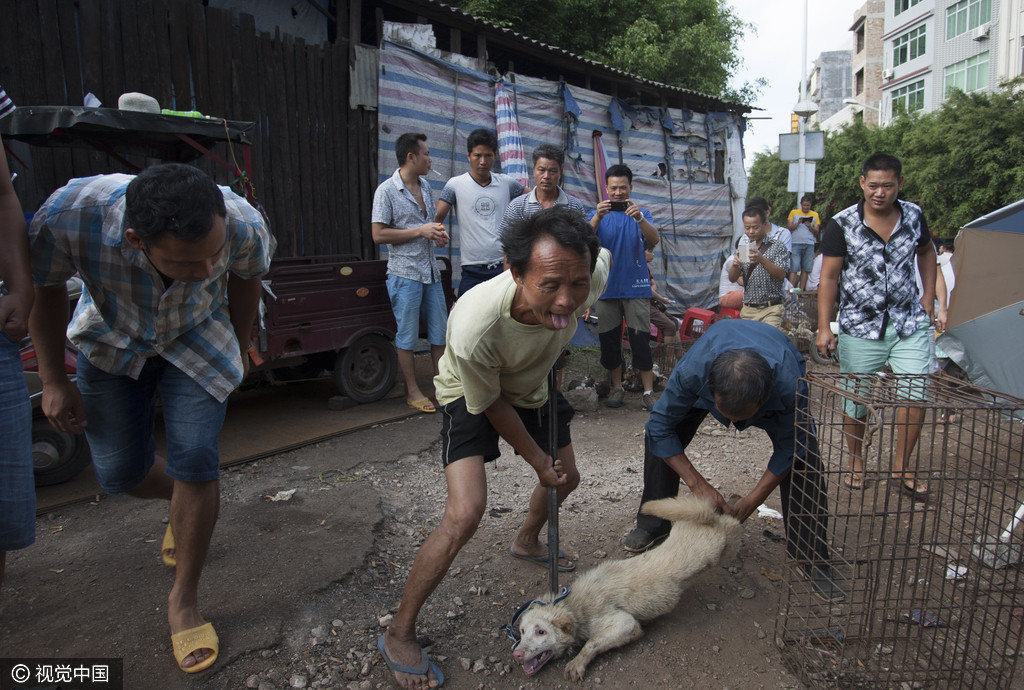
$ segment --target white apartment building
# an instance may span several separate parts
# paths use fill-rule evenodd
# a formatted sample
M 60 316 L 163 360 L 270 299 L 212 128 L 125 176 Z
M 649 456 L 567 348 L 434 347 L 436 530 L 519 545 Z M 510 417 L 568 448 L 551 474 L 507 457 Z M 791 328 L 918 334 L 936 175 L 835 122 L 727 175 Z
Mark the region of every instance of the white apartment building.
M 999 83 L 1013 79 L 1024 75 L 1024 0 L 1001 0 L 997 22 L 1000 28 L 999 35 L 996 68 Z
M 948 90 L 957 88 L 967 92 L 995 89 L 1007 76 L 1021 73 L 1023 56 L 1021 49 L 1021 0 L 885 0 L 884 63 L 882 77 L 881 122 L 887 125 L 899 111 L 928 112 L 936 109 L 945 101 Z

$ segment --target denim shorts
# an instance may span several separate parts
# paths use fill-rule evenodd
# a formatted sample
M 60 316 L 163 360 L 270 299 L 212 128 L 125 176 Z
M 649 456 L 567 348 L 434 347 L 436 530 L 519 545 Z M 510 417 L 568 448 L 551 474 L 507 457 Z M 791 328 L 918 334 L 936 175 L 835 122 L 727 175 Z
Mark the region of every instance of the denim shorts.
M 894 326 L 889 322 L 881 340 L 858 338 L 843 333 L 839 334 L 840 372 L 846 374 L 875 374 L 889 364 L 894 374 L 920 375 L 930 373 L 933 348 L 930 342 L 930 327 L 926 324 L 920 325 L 914 333 L 905 337 L 899 337 Z M 848 416 L 858 419 L 863 418 L 867 413 L 866 407 L 846 398 L 845 411 Z M 915 387 L 907 390 L 905 394 L 908 399 L 919 397 L 923 392 Z M 902 396 L 901 392 L 897 390 L 897 395 Z
M 167 441 L 167 477 L 184 482 L 206 482 L 219 478 L 219 458 L 218 439 L 224 420 L 227 402 L 219 402 L 186 374 L 162 358 L 154 357 L 146 361 L 137 381 L 128 376 L 109 374 L 90 364 L 84 356 L 79 354 L 77 368 L 77 385 L 82 395 L 87 421 L 86 434 L 92 454 L 94 471 L 101 488 L 109 494 L 129 491 L 143 481 L 154 462 L 155 444 L 153 433 L 158 391 Z
M 35 513 L 36 507 L 31 437 L 32 413 L 19 352 L 19 346 L 0 330 L 0 552 L 25 548 L 35 541 Z
M 802 271 L 809 273 L 813 271 L 814 257 L 814 244 L 793 244 L 791 255 L 790 273 L 798 273 Z
M 387 288 L 397 325 L 395 344 L 396 348 L 413 351 L 419 339 L 421 314 L 427 325 L 428 340 L 431 345 L 444 345 L 447 325 L 447 310 L 442 283 L 438 281 L 426 284 L 414 280 L 393 275 L 387 275 Z

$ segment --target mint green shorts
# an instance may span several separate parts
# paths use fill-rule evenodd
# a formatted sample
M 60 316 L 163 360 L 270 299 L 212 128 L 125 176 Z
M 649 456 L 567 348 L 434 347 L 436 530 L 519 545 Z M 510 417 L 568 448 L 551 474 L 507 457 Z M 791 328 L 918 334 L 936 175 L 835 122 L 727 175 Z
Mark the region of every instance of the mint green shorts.
M 911 335 L 900 338 L 891 322 L 887 327 L 881 340 L 858 338 L 843 333 L 839 333 L 840 371 L 844 374 L 873 374 L 882 370 L 888 362 L 894 374 L 926 375 L 930 372 L 933 353 L 929 327 L 925 322 Z M 858 419 L 864 418 L 868 412 L 865 406 L 847 398 L 843 407 L 848 416 Z M 909 400 L 924 399 L 924 387 L 916 386 L 898 393 L 898 397 L 905 397 Z M 848 389 L 861 395 L 867 395 L 867 391 L 859 391 L 851 384 Z

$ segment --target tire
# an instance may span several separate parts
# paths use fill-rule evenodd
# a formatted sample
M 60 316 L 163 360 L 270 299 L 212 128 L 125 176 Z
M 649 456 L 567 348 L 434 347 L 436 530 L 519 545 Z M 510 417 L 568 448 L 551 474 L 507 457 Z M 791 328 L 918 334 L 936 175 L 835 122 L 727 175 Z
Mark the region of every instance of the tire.
M 32 425 L 32 448 L 35 486 L 39 487 L 59 484 L 74 478 L 91 463 L 91 456 L 85 436 L 60 432 L 53 428 L 44 417 L 34 417 Z
M 337 355 L 334 368 L 334 378 L 335 384 L 340 393 L 359 403 L 368 403 L 381 399 L 394 385 L 397 372 L 397 353 L 392 343 L 386 338 L 377 334 L 370 334 L 359 338 Z
M 810 345 L 808 353 L 812 361 L 820 365 L 827 366 L 837 365 L 838 361 L 838 352 L 837 350 L 833 352 L 832 356 L 824 357 L 820 354 L 813 340 Z

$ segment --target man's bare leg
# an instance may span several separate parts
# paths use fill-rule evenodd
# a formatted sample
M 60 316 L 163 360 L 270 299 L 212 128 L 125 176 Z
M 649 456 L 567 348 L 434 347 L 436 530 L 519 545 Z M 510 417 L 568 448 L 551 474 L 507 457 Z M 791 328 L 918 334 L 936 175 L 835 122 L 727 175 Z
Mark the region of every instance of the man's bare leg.
M 902 480 L 908 489 L 923 492 L 927 486 L 916 481 L 913 471 L 908 473 L 907 469 L 921 432 L 924 416 L 924 408 L 899 408 L 896 415 L 897 431 L 897 446 L 892 469 L 892 476 Z
M 384 648 L 392 662 L 417 669 L 421 664 L 421 649 L 416 639 L 416 622 L 420 609 L 444 577 L 459 551 L 475 532 L 479 525 L 486 503 L 486 478 L 482 456 L 475 456 L 451 462 L 445 469 L 448 491 L 445 511 L 440 525 L 431 532 L 418 551 L 406 582 L 400 605 L 384 637 Z M 438 686 L 432 671 L 426 676 L 395 672 L 396 681 L 404 688 L 419 690 Z
M 852 488 L 863 488 L 865 480 L 862 452 L 866 418 L 855 418 L 845 415 L 843 428 L 847 443 L 851 466 L 850 475 L 843 483 Z
M 639 371 L 644 392 L 653 391 L 654 379 L 653 370 L 648 370 L 644 371 Z
M 412 402 L 420 400 L 426 397 L 422 392 L 416 381 L 414 355 L 413 351 L 400 348 L 396 348 L 399 366 L 402 374 L 406 389 L 406 396 L 407 402 Z
M 431 353 L 433 369 L 433 375 L 436 376 L 439 372 L 439 362 L 445 351 L 445 345 L 431 345 Z
M 175 481 L 170 508 L 170 522 L 175 539 L 175 556 L 177 563 L 175 571 L 175 580 L 168 598 L 168 619 L 172 635 L 204 624 L 205 620 L 199 614 L 197 593 L 199 581 L 219 511 L 219 479 L 206 482 L 191 482 Z M 181 662 L 184 669 L 195 665 L 214 652 L 210 649 L 196 650 Z
M 201 625 L 205 622 L 198 612 L 197 591 L 198 583 L 219 510 L 219 481 L 193 483 L 174 481 L 166 475 L 166 459 L 156 454 L 152 468 L 141 483 L 128 492 L 133 497 L 170 500 L 170 525 L 175 538 L 175 551 L 169 555 L 176 557 L 175 581 L 168 599 L 168 620 L 172 634 Z M 211 654 L 213 650 L 203 649 L 182 660 L 182 665 L 187 668 L 201 661 Z
M 515 553 L 537 557 L 548 556 L 547 547 L 539 542 L 539 534 L 547 521 L 548 513 L 547 500 L 548 488 L 538 484 L 531 495 L 528 514 L 511 547 Z M 558 450 L 558 455 L 567 478 L 566 483 L 558 487 L 558 502 L 560 506 L 571 492 L 579 485 L 580 477 L 576 465 L 573 447 L 571 444 Z M 572 566 L 571 558 L 559 559 L 562 566 Z
M 609 379 L 611 388 L 622 388 L 622 367 L 621 365 L 609 371 Z

